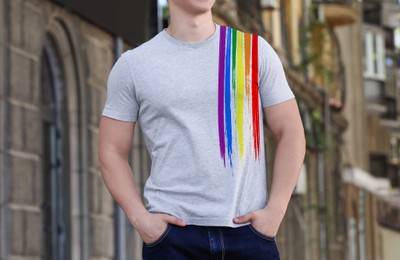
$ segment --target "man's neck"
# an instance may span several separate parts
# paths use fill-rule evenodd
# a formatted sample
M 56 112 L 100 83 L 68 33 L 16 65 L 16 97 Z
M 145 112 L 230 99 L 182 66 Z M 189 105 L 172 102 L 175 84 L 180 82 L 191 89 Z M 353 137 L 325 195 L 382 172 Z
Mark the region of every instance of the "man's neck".
M 192 43 L 200 42 L 205 40 L 211 36 L 215 31 L 215 25 L 212 19 L 211 11 L 206 13 L 194 16 L 193 14 L 188 14 L 183 12 L 179 12 L 179 10 L 175 10 L 176 12 L 171 16 L 170 23 L 166 30 L 170 35 L 176 39 Z

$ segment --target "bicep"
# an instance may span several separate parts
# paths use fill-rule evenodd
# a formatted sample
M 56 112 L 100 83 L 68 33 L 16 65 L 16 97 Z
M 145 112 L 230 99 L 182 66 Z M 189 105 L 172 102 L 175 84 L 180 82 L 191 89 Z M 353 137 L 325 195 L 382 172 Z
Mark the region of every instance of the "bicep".
M 124 157 L 127 157 L 130 151 L 132 144 L 134 132 L 135 122 L 129 122 L 117 120 L 106 116 L 101 116 L 99 128 L 99 151 L 100 157 L 107 154 L 111 153 L 118 154 Z
M 299 131 L 303 131 L 303 128 L 299 111 L 297 104 L 296 99 L 292 98 L 293 99 L 275 105 L 263 108 L 268 128 L 271 132 L 275 139 L 280 139 L 284 133 L 294 131 L 298 132 Z

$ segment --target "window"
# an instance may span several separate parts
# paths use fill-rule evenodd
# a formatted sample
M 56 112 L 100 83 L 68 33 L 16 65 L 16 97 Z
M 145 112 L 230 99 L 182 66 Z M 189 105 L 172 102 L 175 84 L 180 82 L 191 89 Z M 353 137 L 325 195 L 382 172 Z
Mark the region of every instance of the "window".
M 395 43 L 394 44 L 396 49 L 400 49 L 400 27 L 399 27 L 395 29 L 394 34 L 395 39 L 394 40 Z
M 383 177 L 383 178 L 387 177 L 387 162 L 388 160 L 386 155 L 385 154 L 375 153 L 371 153 L 369 156 L 370 172 L 373 176 L 378 177 Z
M 364 62 L 364 77 L 381 80 L 386 80 L 385 69 L 385 50 L 384 33 L 376 31 L 368 31 L 370 30 L 364 32 L 363 42 Z

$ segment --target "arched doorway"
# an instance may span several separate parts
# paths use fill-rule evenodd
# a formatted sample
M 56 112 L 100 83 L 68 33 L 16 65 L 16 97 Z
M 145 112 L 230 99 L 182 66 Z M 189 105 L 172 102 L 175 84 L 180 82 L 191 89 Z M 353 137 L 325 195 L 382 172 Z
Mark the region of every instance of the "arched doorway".
M 70 183 L 68 164 L 68 117 L 68 112 L 65 91 L 65 78 L 60 53 L 53 38 L 49 35 L 47 35 L 41 57 L 41 90 L 42 134 L 42 143 L 43 151 L 42 155 L 43 181 L 43 190 L 44 196 L 43 200 L 44 250 L 44 259 L 70 259 L 71 238 L 70 227 L 71 218 L 70 209 Z

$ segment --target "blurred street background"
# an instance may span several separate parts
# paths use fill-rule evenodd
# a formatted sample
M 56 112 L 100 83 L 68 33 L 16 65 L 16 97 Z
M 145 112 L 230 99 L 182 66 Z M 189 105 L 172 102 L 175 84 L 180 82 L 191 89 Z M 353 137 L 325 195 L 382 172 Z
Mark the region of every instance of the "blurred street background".
M 105 99 L 108 74 L 119 54 L 143 43 L 168 25 L 168 9 L 165 0 L 115 0 L 0 0 L 0 260 L 107 260 L 140 260 L 142 241 L 121 210 L 113 201 L 101 178 L 97 153 L 98 123 Z M 276 50 L 283 62 L 289 83 L 298 100 L 307 138 L 307 153 L 301 175 L 277 238 L 282 260 L 400 260 L 400 0 L 217 0 L 213 10 L 215 22 L 262 35 Z M 141 193 L 150 169 L 151 163 L 140 129 L 137 124 L 131 158 L 132 167 Z M 268 168 L 271 174 L 274 143 L 265 127 Z

